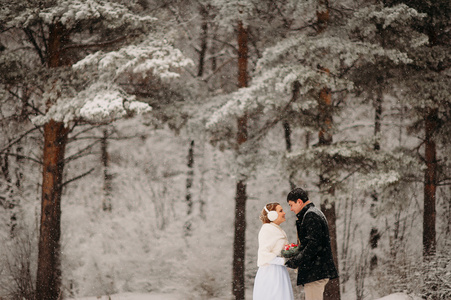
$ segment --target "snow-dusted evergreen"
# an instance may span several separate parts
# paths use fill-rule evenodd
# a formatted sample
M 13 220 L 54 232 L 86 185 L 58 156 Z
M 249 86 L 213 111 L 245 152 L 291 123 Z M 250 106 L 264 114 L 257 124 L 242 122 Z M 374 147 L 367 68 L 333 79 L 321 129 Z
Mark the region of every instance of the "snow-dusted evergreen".
M 61 292 L 65 299 L 93 299 L 99 297 L 118 299 L 231 299 L 236 180 L 244 178 L 247 182 L 245 279 L 246 299 L 250 299 L 257 259 L 257 235 L 261 225 L 258 216 L 265 203 L 279 201 L 287 212 L 287 222 L 282 225 L 291 243 L 295 241 L 294 217 L 285 202 L 292 182 L 307 189 L 313 202 L 320 207 L 325 194 L 318 178 L 326 169 L 335 191 L 326 200 L 335 206 L 341 299 L 448 299 L 451 295 L 450 218 L 450 88 L 449 1 L 326 1 L 178 0 L 174 1 L 52 0 L 38 1 L 0 0 L 0 299 L 35 299 L 42 189 L 43 134 L 46 123 L 55 122 L 68 130 L 61 204 Z M 422 236 L 426 173 L 436 165 L 436 236 L 435 255 L 425 257 Z M 236 27 L 240 20 L 249 30 L 249 87 L 237 89 Z M 319 94 L 326 89 L 331 92 L 332 144 L 322 145 L 317 134 L 321 130 Z M 105 176 L 100 139 L 106 135 L 111 212 L 103 209 Z M 237 117 L 248 114 L 248 141 L 236 151 Z M 319 31 L 318 14 L 328 3 L 330 18 L 323 31 Z M 61 53 L 55 56 L 50 36 L 60 31 Z M 375 228 L 378 246 L 373 248 L 370 241 Z M 426 147 L 437 156 L 428 162 Z M 192 164 L 187 166 L 188 151 L 192 151 Z M 289 140 L 283 123 L 290 124 Z M 294 286 L 295 296 L 300 299 L 300 290 Z

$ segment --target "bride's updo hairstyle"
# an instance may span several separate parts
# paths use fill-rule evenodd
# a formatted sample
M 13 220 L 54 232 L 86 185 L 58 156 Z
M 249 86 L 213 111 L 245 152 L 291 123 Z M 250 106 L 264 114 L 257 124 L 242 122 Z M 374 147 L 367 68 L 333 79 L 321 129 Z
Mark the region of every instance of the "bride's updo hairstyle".
M 261 212 L 260 217 L 259 217 L 263 224 L 264 223 L 271 223 L 271 222 L 268 218 L 268 214 L 264 207 Z M 266 204 L 266 209 L 269 211 L 276 211 L 276 207 L 281 204 L 275 202 L 274 203 L 270 203 Z

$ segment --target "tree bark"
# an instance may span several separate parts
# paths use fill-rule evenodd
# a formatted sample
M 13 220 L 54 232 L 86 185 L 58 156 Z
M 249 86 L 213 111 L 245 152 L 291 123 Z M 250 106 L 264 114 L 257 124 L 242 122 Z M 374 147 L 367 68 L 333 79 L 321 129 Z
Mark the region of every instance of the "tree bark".
M 187 220 L 185 223 L 184 227 L 185 233 L 187 236 L 191 234 L 191 229 L 192 225 L 191 221 L 189 217 L 192 213 L 193 209 L 193 202 L 192 198 L 191 189 L 193 185 L 194 179 L 194 149 L 195 141 L 191 139 L 190 145 L 188 150 L 187 163 L 188 170 L 187 173 L 186 184 L 186 188 L 185 201 L 187 205 Z
M 288 123 L 288 119 L 283 121 L 284 134 L 285 138 L 286 150 L 289 154 L 292 150 L 291 131 L 291 127 L 289 121 Z M 299 97 L 301 85 L 300 85 L 299 81 L 294 81 L 292 87 L 292 98 L 291 102 L 296 102 Z M 289 175 L 289 181 L 290 189 L 295 189 L 296 185 L 294 181 L 294 176 L 295 172 L 291 172 Z
M 244 275 L 245 271 L 245 251 L 246 205 L 247 198 L 246 189 L 246 181 L 243 179 L 239 179 L 236 184 L 236 195 L 235 199 L 236 203 L 235 210 L 235 228 L 234 243 L 233 266 L 233 282 L 232 291 L 236 300 L 245 300 L 245 279 Z M 241 88 L 248 86 L 248 75 L 247 71 L 248 59 L 248 34 L 247 30 L 243 25 L 241 21 L 238 24 L 238 87 Z M 236 142 L 237 148 L 236 150 L 238 154 L 240 146 L 248 139 L 247 125 L 248 117 L 245 112 L 237 121 L 237 133 Z
M 339 270 L 336 225 L 336 221 L 335 202 L 330 200 L 334 198 L 335 192 L 330 179 L 331 175 L 330 162 L 324 161 L 322 165 L 326 167 L 320 173 L 320 190 L 322 194 L 321 204 L 321 208 L 328 221 L 331 244 L 332 252 L 336 268 Z M 332 100 L 330 88 L 324 87 L 321 91 L 318 98 L 319 112 L 319 125 L 320 129 L 318 135 L 319 141 L 319 145 L 324 146 L 329 146 L 333 143 L 332 126 L 333 122 L 332 113 Z M 324 300 L 340 300 L 340 288 L 339 277 L 330 281 L 326 286 L 324 294 Z M 329 75 L 329 70 L 325 68 L 320 68 Z
M 64 123 L 51 120 L 44 125 L 44 138 L 43 161 L 41 212 L 40 231 L 38 251 L 38 263 L 36 285 L 36 300 L 57 300 L 61 295 L 60 245 L 61 227 L 61 201 L 65 151 L 69 130 L 66 128 Z M 58 23 L 49 26 L 49 33 L 47 53 L 47 67 L 52 68 L 63 66 L 64 63 L 61 51 L 64 45 L 66 38 L 66 30 L 62 24 Z M 48 102 L 46 108 L 50 108 L 53 103 Z
M 286 150 L 289 154 L 292 150 L 291 135 L 291 127 L 288 121 L 284 121 L 283 124 L 285 138 Z M 296 185 L 293 178 L 294 176 L 294 172 L 291 172 L 289 175 L 289 179 L 288 179 L 290 187 L 290 189 L 294 189 L 296 186 Z
M 423 256 L 427 257 L 435 255 L 436 245 L 436 201 L 437 175 L 436 143 L 435 140 L 434 135 L 438 127 L 439 122 L 437 109 L 429 109 L 425 114 L 425 161 L 426 165 L 424 181 L 424 204 L 423 227 Z
M 330 186 L 330 182 L 325 178 L 319 181 L 322 188 L 326 188 L 326 194 L 323 201 L 321 201 L 321 208 L 328 222 L 330 238 L 331 242 L 331 246 L 334 262 L 337 269 L 339 269 L 338 258 L 337 236 L 336 229 L 336 215 L 335 204 L 333 201 L 329 201 L 329 198 L 334 198 L 334 188 Z M 337 300 L 341 299 L 340 292 L 340 283 L 339 278 L 335 278 L 337 279 L 333 279 L 326 285 L 324 295 L 324 300 Z
M 336 222 L 335 203 L 332 199 L 334 198 L 334 188 L 331 183 L 331 176 L 330 162 L 324 160 L 323 165 L 325 167 L 320 173 L 320 189 L 322 198 L 321 201 L 321 208 L 328 221 L 330 236 L 332 252 L 336 268 L 339 270 L 338 258 L 336 226 Z M 318 119 L 319 121 L 319 130 L 318 137 L 320 146 L 327 146 L 331 145 L 333 140 L 332 131 L 333 118 L 332 117 L 332 98 L 330 87 L 324 87 L 320 92 L 318 99 L 319 113 Z M 330 13 L 329 0 L 318 0 L 316 13 L 317 17 L 317 33 L 320 34 L 326 30 L 330 19 Z M 324 300 L 340 300 L 340 286 L 339 277 L 332 280 L 326 285 L 324 295 Z M 324 67 L 318 66 L 319 69 L 327 74 L 330 74 L 330 70 Z
M 44 146 L 43 163 L 41 221 L 39 243 L 38 266 L 36 288 L 36 300 L 57 300 L 60 295 L 61 276 L 60 263 L 61 207 L 62 182 L 63 176 L 65 148 L 67 142 L 68 130 L 63 123 L 51 120 L 44 127 Z
M 200 13 L 202 17 L 201 34 L 201 47 L 199 53 L 199 59 L 198 72 L 197 76 L 202 78 L 204 71 L 205 61 L 205 57 L 207 50 L 208 27 L 208 11 L 206 7 L 201 5 L 200 9 Z
M 246 182 L 244 181 L 238 181 L 236 185 L 236 199 L 235 197 L 236 204 L 235 208 L 234 241 L 234 245 L 233 252 L 234 250 L 233 267 L 233 293 L 236 300 L 245 300 L 245 241 L 246 219 L 246 203 L 247 199 L 246 188 Z
M 336 221 L 335 202 L 330 200 L 335 197 L 335 191 L 330 179 L 331 176 L 329 167 L 331 162 L 325 161 L 322 164 L 327 167 L 320 172 L 320 177 L 321 205 L 321 209 L 327 218 L 329 229 L 332 252 L 336 268 L 339 269 L 338 258 L 337 236 L 336 229 Z M 323 146 L 328 146 L 332 144 L 333 138 L 331 131 L 332 127 L 332 110 L 331 93 L 329 88 L 325 88 L 320 92 L 319 101 L 320 114 L 319 118 L 320 122 L 319 140 L 319 144 Z M 324 294 L 324 300 L 340 300 L 340 294 L 339 277 L 330 281 L 326 286 Z M 329 72 L 326 68 L 325 72 Z
M 435 134 L 439 126 L 438 108 L 427 108 L 425 114 L 425 161 L 426 167 L 424 175 L 424 201 L 423 224 L 423 258 L 428 259 L 436 254 L 436 201 L 437 177 L 437 169 L 438 167 Z M 429 41 L 429 48 L 438 45 L 439 40 L 437 30 L 433 24 L 433 11 L 429 12 L 429 23 L 426 29 Z
M 102 205 L 103 211 L 107 212 L 111 212 L 112 210 L 111 196 L 112 192 L 112 174 L 110 174 L 109 166 L 108 141 L 108 132 L 106 128 L 103 132 L 103 136 L 101 142 L 101 147 L 103 171 L 103 180 L 104 178 L 103 187 L 103 198 Z
M 194 147 L 195 143 L 193 139 L 190 143 L 190 147 L 189 147 L 187 160 L 188 160 L 187 164 L 188 170 L 187 174 L 186 187 L 186 194 L 185 199 L 188 207 L 187 214 L 189 216 L 192 212 L 193 203 L 192 199 L 191 190 L 193 184 L 194 178 L 194 173 L 193 169 L 194 163 Z
M 377 255 L 375 251 L 378 246 L 378 242 L 381 236 L 378 229 L 376 225 L 376 216 L 374 212 L 375 209 L 379 200 L 379 196 L 377 191 L 373 190 L 371 194 L 371 203 L 370 214 L 372 218 L 373 224 L 372 228 L 371 228 L 369 241 L 371 250 L 372 252 L 370 260 L 370 270 L 374 270 L 378 264 L 378 259 Z M 377 77 L 377 95 L 374 101 L 375 114 L 374 129 L 374 143 L 373 148 L 375 151 L 379 151 L 381 147 L 380 144 L 381 126 L 382 118 L 383 88 L 383 84 L 384 80 L 382 76 Z

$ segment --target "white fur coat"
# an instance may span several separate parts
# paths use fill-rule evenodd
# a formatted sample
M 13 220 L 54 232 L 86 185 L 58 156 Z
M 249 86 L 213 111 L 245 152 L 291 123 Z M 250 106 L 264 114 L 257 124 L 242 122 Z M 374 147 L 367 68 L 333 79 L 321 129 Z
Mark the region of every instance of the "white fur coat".
M 281 251 L 288 242 L 287 235 L 281 227 L 273 223 L 266 223 L 262 225 L 262 226 L 258 235 L 259 248 L 258 249 L 258 257 L 257 264 L 259 267 L 267 264 L 274 263 L 274 261 L 281 253 Z M 284 261 L 284 259 L 279 256 L 278 260 Z M 284 264 L 279 262 L 278 264 Z

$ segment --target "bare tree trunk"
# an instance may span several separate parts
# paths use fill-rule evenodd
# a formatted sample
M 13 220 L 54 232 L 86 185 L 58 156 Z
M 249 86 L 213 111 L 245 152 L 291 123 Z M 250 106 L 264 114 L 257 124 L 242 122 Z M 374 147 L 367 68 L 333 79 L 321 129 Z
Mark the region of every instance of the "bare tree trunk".
M 103 132 L 103 136 L 101 142 L 101 149 L 103 169 L 103 178 L 104 180 L 103 185 L 103 199 L 102 203 L 103 211 L 110 212 L 112 211 L 111 194 L 112 196 L 112 174 L 110 174 L 109 166 L 108 141 L 108 131 L 106 128 Z
M 68 134 L 68 130 L 63 123 L 50 120 L 44 127 L 44 144 L 42 194 L 41 221 L 39 243 L 38 266 L 36 288 L 36 294 L 37 300 L 57 300 L 60 295 L 61 274 L 60 263 L 61 207 L 62 184 L 64 165 L 65 148 Z
M 339 269 L 338 258 L 337 236 L 336 229 L 336 221 L 335 202 L 330 200 L 334 198 L 335 192 L 334 188 L 331 183 L 330 176 L 331 171 L 328 166 L 331 165 L 326 161 L 322 164 L 326 167 L 320 173 L 320 190 L 322 194 L 321 205 L 321 209 L 326 217 L 328 222 L 331 244 L 332 252 L 336 268 Z M 332 144 L 332 137 L 331 130 L 333 121 L 331 111 L 332 106 L 331 99 L 331 93 L 329 88 L 324 88 L 321 92 L 319 97 L 320 117 L 319 144 L 325 146 Z M 339 277 L 330 281 L 326 286 L 324 296 L 325 300 L 340 300 L 340 294 Z
M 423 256 L 427 257 L 435 255 L 436 245 L 436 201 L 437 175 L 436 142 L 435 144 L 434 135 L 438 127 L 439 120 L 438 119 L 438 109 L 428 109 L 425 115 L 425 160 L 426 166 L 424 184 L 424 204 L 423 227 Z
M 291 129 L 290 125 L 288 121 L 284 121 L 283 124 L 285 138 L 286 148 L 286 149 L 289 154 L 292 150 L 291 135 Z
M 6 209 L 9 214 L 9 224 L 7 224 L 9 228 L 9 234 L 11 238 L 15 238 L 15 229 L 17 225 L 17 218 L 15 210 L 17 204 L 16 200 L 13 196 L 14 194 L 12 190 L 13 189 L 12 182 L 13 180 L 11 175 L 9 155 L 10 153 L 10 149 L 7 149 L 2 159 L 1 169 L 7 186 L 4 193 L 6 197 L 0 197 L 0 206 L 2 206 Z
M 284 120 L 283 125 L 284 130 L 286 147 L 286 150 L 289 154 L 292 150 L 291 133 L 291 131 L 290 122 L 289 124 L 288 120 Z M 292 98 L 291 102 L 295 102 L 299 97 L 300 91 L 300 86 L 301 88 L 299 81 L 295 81 L 294 83 L 293 81 L 292 92 Z M 291 189 L 295 189 L 296 185 L 294 181 L 294 172 L 291 172 L 289 176 L 289 184 Z
M 205 62 L 205 57 L 208 49 L 207 45 L 208 33 L 208 8 L 200 4 L 200 13 L 202 17 L 200 49 L 199 54 L 198 72 L 197 76 L 202 77 L 204 72 Z M 188 168 L 186 182 L 186 190 L 185 199 L 187 206 L 187 216 L 191 216 L 193 209 L 193 201 L 191 191 L 193 185 L 194 179 L 194 149 L 195 141 L 191 139 L 190 145 L 188 150 L 187 165 Z M 184 227 L 186 234 L 190 234 L 192 224 L 189 218 L 185 223 Z
M 437 178 L 437 169 L 438 165 L 437 160 L 437 152 L 436 148 L 435 135 L 439 125 L 438 108 L 427 108 L 424 116 L 425 126 L 425 161 L 426 167 L 424 177 L 424 201 L 423 224 L 423 257 L 427 259 L 430 257 L 435 255 L 436 249 L 436 200 Z M 437 32 L 432 22 L 432 18 L 430 18 L 431 22 L 427 31 L 430 47 L 437 45 L 439 41 Z
M 321 202 L 321 209 L 327 219 L 328 223 L 331 243 L 331 247 L 334 261 L 337 269 L 339 268 L 338 259 L 338 255 L 336 223 L 336 218 L 335 203 L 328 200 L 334 197 L 334 188 L 330 185 L 330 181 L 326 178 L 322 177 L 320 180 L 320 184 L 321 190 L 325 193 Z M 339 278 L 331 280 L 326 286 L 324 294 L 324 299 L 327 300 L 340 299 L 340 283 Z
M 234 247 L 233 272 L 233 293 L 236 300 L 245 300 L 245 241 L 246 219 L 246 203 L 247 199 L 246 188 L 246 181 L 239 181 L 236 185 L 236 195 L 235 202 L 236 200 L 235 213 Z
M 193 170 L 194 162 L 194 148 L 195 142 L 193 139 L 190 143 L 190 146 L 188 150 L 187 162 L 188 172 L 187 170 L 186 187 L 186 192 L 185 199 L 187 206 L 187 215 L 188 217 L 192 214 L 193 208 L 193 202 L 192 198 L 191 189 L 193 185 L 194 179 L 194 168 Z M 192 224 L 190 218 L 189 220 L 189 217 L 185 223 L 184 228 L 186 235 L 190 234 Z
M 372 216 L 373 225 L 370 232 L 370 236 L 369 240 L 370 246 L 372 252 L 370 260 L 370 270 L 374 270 L 378 264 L 378 258 L 375 252 L 378 246 L 378 242 L 381 236 L 378 229 L 376 225 L 376 216 L 375 211 L 379 198 L 378 192 L 374 190 L 371 195 L 371 199 L 372 199 L 370 212 L 371 218 Z M 382 117 L 383 90 L 383 85 L 384 79 L 380 75 L 377 79 L 378 88 L 377 86 L 377 94 L 376 98 L 374 102 L 375 114 L 375 118 L 374 137 L 375 139 L 373 147 L 375 151 L 379 151 L 381 147 L 380 146 L 381 125 Z
M 233 285 L 232 290 L 236 300 L 245 300 L 245 279 L 244 275 L 245 271 L 245 240 L 246 218 L 246 203 L 247 199 L 246 188 L 246 184 L 245 180 L 239 180 L 236 184 L 236 195 L 235 199 L 236 203 L 235 212 L 235 229 L 234 244 L 233 267 Z M 248 34 L 247 30 L 243 25 L 241 21 L 238 24 L 238 87 L 241 88 L 248 86 L 248 75 L 247 71 L 248 59 Z M 245 112 L 244 115 L 238 118 L 237 123 L 238 130 L 237 133 L 237 147 L 236 151 L 239 152 L 239 148 L 248 138 L 247 125 L 248 117 Z
M 327 167 L 329 162 L 323 162 L 324 168 L 320 173 L 320 190 L 322 193 L 321 208 L 328 221 L 333 258 L 337 270 L 339 270 L 338 257 L 338 252 L 336 226 L 336 221 L 335 202 L 330 200 L 334 198 L 335 189 L 330 183 L 332 170 Z M 318 98 L 319 104 L 319 124 L 320 128 L 318 136 L 319 140 L 319 145 L 327 146 L 332 144 L 333 139 L 331 130 L 333 121 L 332 116 L 332 101 L 330 88 L 324 87 L 321 91 Z M 329 0 L 318 0 L 316 15 L 317 15 L 317 33 L 320 34 L 326 30 L 330 19 L 330 13 Z M 340 300 L 340 286 L 339 277 L 330 281 L 325 287 L 324 300 Z M 329 69 L 318 66 L 321 70 L 330 75 Z
M 205 57 L 207 50 L 208 27 L 208 10 L 206 6 L 201 5 L 200 9 L 200 13 L 202 17 L 201 34 L 201 46 L 199 54 L 199 59 L 198 72 L 197 76 L 202 77 L 203 75 L 205 63 Z
M 194 165 L 194 147 L 195 143 L 193 139 L 190 143 L 190 147 L 189 147 L 187 160 L 188 160 L 187 164 L 188 170 L 187 174 L 186 187 L 186 195 L 185 199 L 188 206 L 187 215 L 190 215 L 192 212 L 193 202 L 191 193 L 191 189 L 193 185 L 194 175 L 193 167 Z
M 44 125 L 44 142 L 43 157 L 42 190 L 41 217 L 38 256 L 37 280 L 36 285 L 36 300 L 56 300 L 60 297 L 61 289 L 60 250 L 61 220 L 61 201 L 65 151 L 69 130 L 66 128 L 64 123 L 51 120 Z M 61 54 L 65 38 L 66 31 L 62 24 L 58 23 L 49 26 L 48 50 L 47 65 L 50 68 L 58 67 L 63 65 L 63 58 Z M 53 103 L 47 103 L 49 109 Z
M 286 150 L 289 154 L 290 153 L 292 149 L 291 138 L 291 129 L 290 125 L 288 121 L 284 121 L 283 124 L 284 132 L 285 136 Z M 291 172 L 289 176 L 289 180 L 290 189 L 294 189 L 296 186 L 293 179 L 294 175 L 294 172 Z

